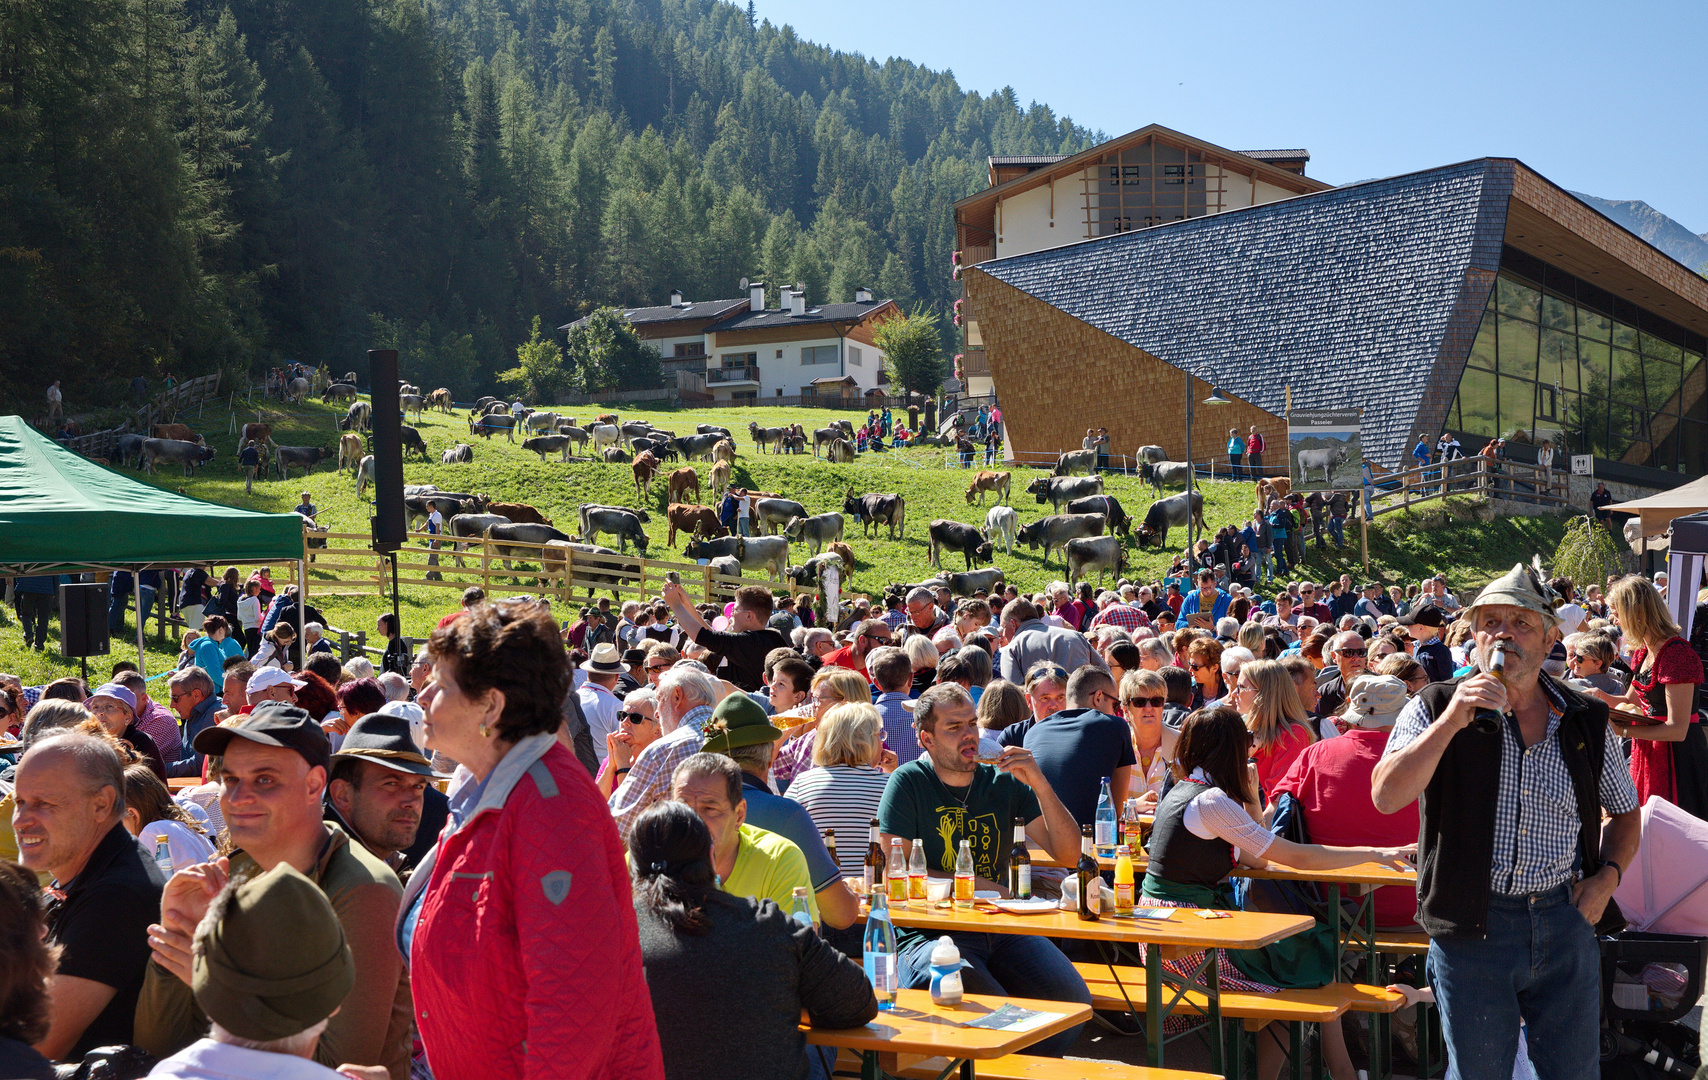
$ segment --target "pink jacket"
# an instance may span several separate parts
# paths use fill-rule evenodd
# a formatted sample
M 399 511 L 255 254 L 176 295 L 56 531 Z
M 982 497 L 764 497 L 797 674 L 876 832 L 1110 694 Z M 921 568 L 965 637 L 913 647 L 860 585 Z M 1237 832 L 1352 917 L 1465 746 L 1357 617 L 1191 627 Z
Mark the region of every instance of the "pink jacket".
M 610 1078 L 614 1080 L 663 1080 L 664 1074 L 649 992 L 645 984 L 630 882 L 618 834 L 606 803 L 576 758 L 549 734 L 521 739 L 491 774 L 477 806 L 460 827 L 450 827 L 411 879 L 402 910 L 409 913 L 415 894 L 425 892 L 412 940 L 410 962 L 416 1022 L 436 1080 L 489 1080 L 493 1078 Z

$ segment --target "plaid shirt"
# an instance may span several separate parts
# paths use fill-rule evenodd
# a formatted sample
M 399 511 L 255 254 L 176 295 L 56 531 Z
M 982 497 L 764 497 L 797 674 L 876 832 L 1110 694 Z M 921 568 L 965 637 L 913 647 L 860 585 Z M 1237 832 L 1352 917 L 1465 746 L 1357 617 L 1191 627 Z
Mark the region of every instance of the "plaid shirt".
M 1519 745 L 1517 721 L 1509 714 L 1502 725 L 1502 755 L 1496 805 L 1490 876 L 1491 891 L 1502 896 L 1520 896 L 1541 892 L 1576 879 L 1580 823 L 1573 786 L 1556 736 L 1566 703 L 1550 679 L 1540 682 L 1550 704 L 1546 733 L 1541 741 L 1525 749 Z M 1606 730 L 1604 764 L 1600 781 L 1600 801 L 1609 813 L 1625 813 L 1637 808 L 1636 792 L 1610 725 Z M 1423 734 L 1433 720 L 1421 699 L 1413 698 L 1402 711 L 1388 739 L 1385 756 L 1395 753 Z
M 1098 613 L 1093 619 L 1090 625 L 1091 630 L 1103 625 L 1113 625 L 1130 632 L 1135 629 L 1150 627 L 1150 619 L 1137 607 L 1118 602 L 1109 605 Z
M 650 807 L 670 797 L 672 776 L 678 766 L 703 748 L 702 725 L 712 717 L 711 706 L 698 706 L 684 716 L 675 730 L 644 748 L 622 783 L 612 795 L 609 804 L 625 845 L 630 830 L 640 814 Z

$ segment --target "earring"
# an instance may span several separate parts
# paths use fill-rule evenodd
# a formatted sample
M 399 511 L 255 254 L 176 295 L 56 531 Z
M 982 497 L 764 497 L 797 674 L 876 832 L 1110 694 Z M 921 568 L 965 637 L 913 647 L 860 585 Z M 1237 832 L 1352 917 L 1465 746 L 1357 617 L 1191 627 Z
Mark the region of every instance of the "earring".
M 479 733 L 484 738 L 489 738 L 491 733 L 489 727 L 483 722 L 479 727 Z

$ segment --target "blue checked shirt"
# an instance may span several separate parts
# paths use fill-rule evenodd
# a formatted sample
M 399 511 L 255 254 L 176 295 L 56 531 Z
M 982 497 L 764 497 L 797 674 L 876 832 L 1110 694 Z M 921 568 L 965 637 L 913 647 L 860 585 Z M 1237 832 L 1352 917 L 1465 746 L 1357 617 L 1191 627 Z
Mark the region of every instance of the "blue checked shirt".
M 1492 892 L 1511 897 L 1541 892 L 1576 879 L 1580 822 L 1571 779 L 1556 736 L 1565 705 L 1553 684 L 1545 679 L 1541 684 L 1551 703 L 1545 737 L 1527 749 L 1520 746 L 1516 719 L 1508 715 L 1502 725 L 1502 755 L 1496 806 L 1490 883 Z M 1600 802 L 1609 813 L 1624 813 L 1638 808 L 1636 792 L 1611 726 L 1606 731 L 1605 757 L 1600 784 Z M 1395 753 L 1426 732 L 1432 720 L 1422 701 L 1415 698 L 1402 711 L 1390 735 L 1384 755 Z

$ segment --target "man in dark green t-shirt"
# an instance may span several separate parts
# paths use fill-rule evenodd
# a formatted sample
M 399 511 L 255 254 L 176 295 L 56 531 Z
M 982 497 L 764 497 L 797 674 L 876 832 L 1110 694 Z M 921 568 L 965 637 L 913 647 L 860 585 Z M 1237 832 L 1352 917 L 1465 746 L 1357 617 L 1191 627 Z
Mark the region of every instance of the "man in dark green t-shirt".
M 970 840 L 978 888 L 1003 892 L 1015 818 L 1024 819 L 1028 838 L 1048 850 L 1056 860 L 1069 863 L 1078 859 L 1080 829 L 1048 783 L 1028 750 L 1006 746 L 994 766 L 977 764 L 979 733 L 973 699 L 957 684 L 939 684 L 924 692 L 915 705 L 914 722 L 923 756 L 898 768 L 890 777 L 877 813 L 884 850 L 898 837 L 909 854 L 915 838 L 924 845 L 928 870 L 932 877 L 952 877 L 960 840 Z M 1090 1003 L 1089 991 L 1070 961 L 1046 938 L 1028 935 L 957 933 L 952 936 L 969 968 L 963 972 L 965 992 Z M 929 984 L 929 957 L 938 935 L 901 929 L 898 944 L 902 986 L 925 989 Z M 1059 1057 L 1074 1043 L 1080 1030 L 1078 1025 L 1028 1048 L 1030 1053 Z

